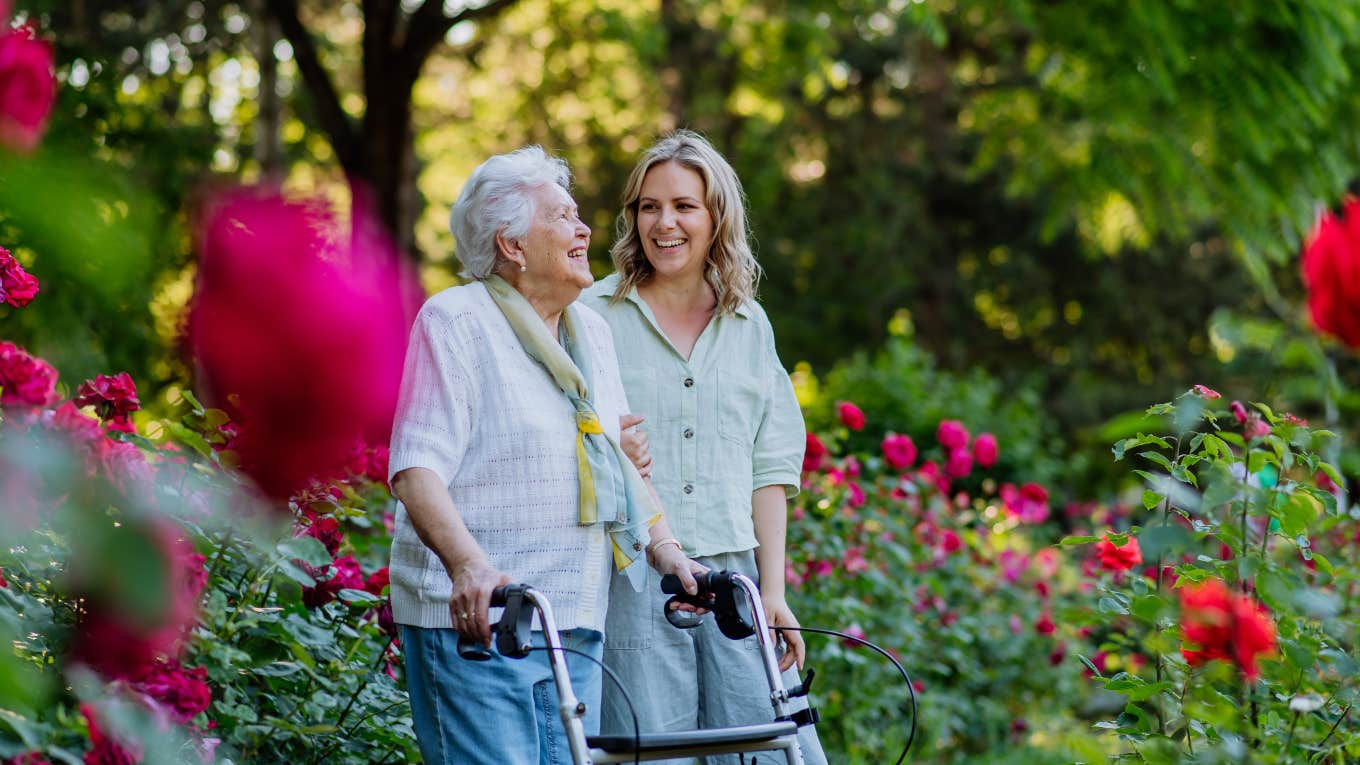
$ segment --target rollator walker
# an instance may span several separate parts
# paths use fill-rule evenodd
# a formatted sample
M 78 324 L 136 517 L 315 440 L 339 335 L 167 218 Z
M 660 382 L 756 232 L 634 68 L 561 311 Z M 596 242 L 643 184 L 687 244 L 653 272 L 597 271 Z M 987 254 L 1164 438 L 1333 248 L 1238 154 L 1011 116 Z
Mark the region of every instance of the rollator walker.
M 682 616 L 672 616 L 671 602 L 687 603 L 712 611 L 722 633 L 732 640 L 756 635 L 768 684 L 773 721 L 768 723 L 677 732 L 586 736 L 582 720 L 587 709 L 574 693 L 550 604 L 544 595 L 525 584 L 501 586 L 492 593 L 491 606 L 506 608 L 493 630 L 497 649 L 506 657 L 523 658 L 534 650 L 547 650 L 559 702 L 558 709 L 566 730 L 575 765 L 596 765 L 731 753 L 782 751 L 787 765 L 805 764 L 796 738 L 799 726 L 816 724 L 819 715 L 812 707 L 794 713 L 790 698 L 807 695 L 814 673 L 792 690 L 784 687 L 758 587 L 750 578 L 736 572 L 720 571 L 695 575 L 700 587 L 696 596 L 687 596 L 675 575 L 667 575 L 662 582 L 662 591 L 673 596 L 665 607 L 668 620 L 680 627 L 697 626 L 697 621 L 684 625 Z M 531 633 L 535 613 L 543 630 L 545 648 L 533 649 Z M 486 648 L 466 641 L 458 649 L 468 659 Z

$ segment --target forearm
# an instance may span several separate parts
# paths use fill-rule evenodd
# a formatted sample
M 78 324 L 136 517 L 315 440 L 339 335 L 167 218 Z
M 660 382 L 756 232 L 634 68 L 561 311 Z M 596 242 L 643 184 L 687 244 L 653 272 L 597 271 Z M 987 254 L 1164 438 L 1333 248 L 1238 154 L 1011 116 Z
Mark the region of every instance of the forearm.
M 785 594 L 785 574 L 787 519 L 787 501 L 783 485 L 764 486 L 752 493 L 752 514 L 757 544 L 755 554 L 762 598 L 768 601 L 775 598 L 783 601 Z
M 393 493 L 404 505 L 413 527 L 420 540 L 438 556 L 451 577 L 460 569 L 471 563 L 485 560 L 485 555 L 465 525 L 445 485 L 433 471 L 423 468 L 411 468 L 402 471 L 395 476 L 392 483 Z

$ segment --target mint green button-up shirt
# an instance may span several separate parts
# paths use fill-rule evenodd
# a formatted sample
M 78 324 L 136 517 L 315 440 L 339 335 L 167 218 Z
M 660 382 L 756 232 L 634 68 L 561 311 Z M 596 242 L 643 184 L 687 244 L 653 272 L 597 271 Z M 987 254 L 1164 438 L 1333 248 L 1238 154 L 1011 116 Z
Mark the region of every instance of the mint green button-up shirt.
M 643 415 L 653 458 L 652 479 L 675 535 L 692 557 L 753 549 L 757 546 L 752 515 L 752 492 L 765 486 L 782 485 L 790 498 L 797 494 L 806 439 L 803 419 L 789 378 L 778 357 L 769 320 L 758 304 L 749 301 L 731 315 L 715 316 L 700 335 L 688 361 L 676 350 L 659 326 L 648 304 L 634 291 L 614 306 L 608 304 L 620 277 L 615 273 L 583 292 L 580 300 L 604 317 L 612 330 L 620 371 L 631 412 Z

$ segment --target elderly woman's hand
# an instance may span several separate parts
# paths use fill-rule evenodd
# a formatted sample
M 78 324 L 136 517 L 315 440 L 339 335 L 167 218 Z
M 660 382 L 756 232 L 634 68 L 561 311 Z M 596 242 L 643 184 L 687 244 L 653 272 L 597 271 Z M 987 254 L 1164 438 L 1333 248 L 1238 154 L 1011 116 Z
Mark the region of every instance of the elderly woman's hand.
M 484 558 L 478 557 L 462 563 L 452 574 L 453 592 L 449 604 L 454 629 L 462 635 L 475 640 L 489 647 L 493 641 L 489 613 L 491 593 L 497 587 L 512 583 L 510 577 L 491 566 Z
M 625 414 L 620 417 L 620 446 L 643 478 L 648 478 L 651 473 L 653 459 L 649 448 L 649 442 L 646 432 L 638 426 L 645 420 L 645 416 L 636 414 Z
M 698 591 L 698 585 L 694 576 L 709 571 L 707 567 L 687 557 L 681 548 L 676 544 L 663 544 L 652 549 L 651 556 L 651 562 L 656 571 L 663 576 L 673 574 L 677 576 L 686 592 L 694 596 Z

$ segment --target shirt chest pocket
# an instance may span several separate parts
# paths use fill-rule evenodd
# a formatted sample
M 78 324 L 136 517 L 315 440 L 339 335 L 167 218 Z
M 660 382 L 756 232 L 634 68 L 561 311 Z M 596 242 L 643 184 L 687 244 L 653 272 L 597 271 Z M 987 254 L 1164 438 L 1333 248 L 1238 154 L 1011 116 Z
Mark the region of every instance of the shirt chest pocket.
M 764 391 L 758 378 L 744 371 L 726 369 L 719 371 L 715 411 L 720 436 L 725 440 L 742 447 L 748 455 L 753 448 L 757 431 L 763 417 L 764 405 Z

